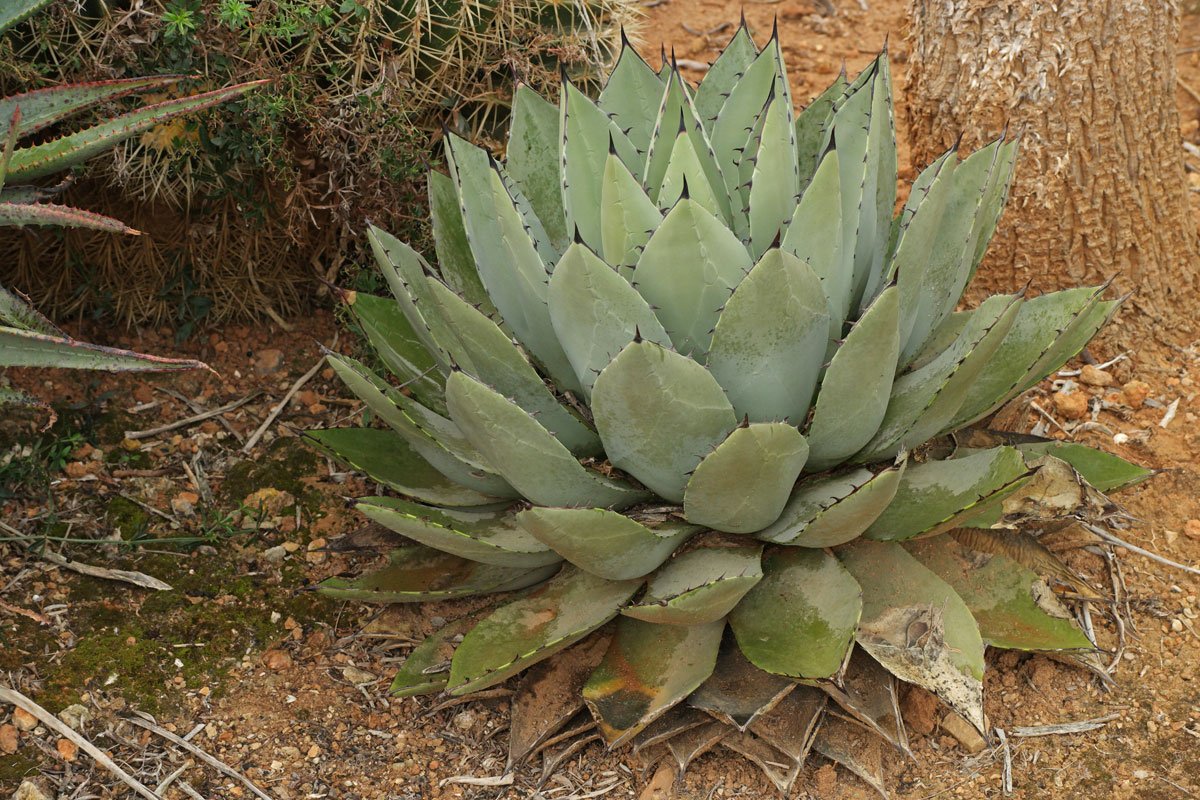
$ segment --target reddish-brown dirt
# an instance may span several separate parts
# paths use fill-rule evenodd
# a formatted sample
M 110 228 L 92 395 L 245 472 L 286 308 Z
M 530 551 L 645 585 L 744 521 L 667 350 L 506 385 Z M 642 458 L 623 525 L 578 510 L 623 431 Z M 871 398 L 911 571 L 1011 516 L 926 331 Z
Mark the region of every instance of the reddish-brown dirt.
M 320 314 L 287 333 L 272 325 L 243 326 L 205 333 L 177 346 L 165 330 L 115 337 L 103 330 L 84 330 L 92 338 L 206 360 L 221 374 L 99 380 L 50 374 L 20 377 L 26 386 L 46 396 L 98 400 L 106 413 L 74 412 L 64 422 L 80 432 L 49 467 L 47 493 L 33 485 L 0 492 L 0 519 L 26 535 L 97 539 L 140 531 L 140 548 L 50 543 L 80 561 L 141 570 L 171 581 L 179 591 L 159 594 L 53 567 L 0 532 L 0 667 L 7 681 L 55 712 L 77 702 L 93 711 L 82 731 L 151 787 L 183 766 L 162 796 L 187 798 L 182 782 L 206 798 L 250 797 L 245 786 L 121 719 L 138 710 L 151 712 L 166 726 L 215 755 L 278 798 L 638 797 L 650 778 L 636 758 L 591 745 L 564 762 L 538 792 L 538 770 L 522 771 L 511 786 L 455 784 L 454 777 L 496 778 L 504 769 L 506 697 L 439 709 L 442 698 L 390 700 L 385 692 L 397 658 L 452 609 L 436 606 L 377 609 L 320 600 L 304 588 L 353 566 L 346 556 L 322 549 L 327 540 L 361 525 L 344 500 L 367 491 L 360 479 L 331 470 L 325 460 L 297 455 L 290 429 L 339 422 L 357 413 L 329 372 L 319 372 L 292 400 L 248 463 L 238 453 L 237 439 L 254 430 L 339 329 L 332 314 Z M 1108 717 L 1106 725 L 1088 733 L 1011 739 L 1012 798 L 1179 798 L 1200 795 L 1200 582 L 1196 577 L 1120 550 L 1132 623 L 1112 688 L 1102 689 L 1090 675 L 1042 656 L 994 652 L 989 659 L 987 714 L 1002 729 Z M 1139 521 L 1127 534 L 1136 543 L 1177 561 L 1200 566 L 1200 492 L 1196 348 L 1147 351 L 1124 338 L 1119 319 L 1089 354 L 1098 361 L 1129 354 L 1110 369 L 1116 387 L 1080 389 L 1100 399 L 1134 378 L 1148 384 L 1149 402 L 1131 409 L 1132 387 L 1075 437 L 1164 472 L 1119 498 Z M 843 63 L 854 73 L 888 40 L 898 87 L 905 67 L 903 3 L 898 0 L 838 1 L 836 17 L 819 13 L 821 3 L 746 4 L 746 16 L 761 41 L 777 14 L 797 99 L 804 103 L 832 80 Z M 904 699 L 914 725 L 912 761 L 891 753 L 886 758 L 889 792 L 900 799 L 1001 797 L 1004 750 L 993 746 L 971 756 L 938 725 L 940 710 L 915 693 Z M 0 799 L 29 777 L 51 796 L 127 796 L 110 775 L 43 726 L 24 731 L 9 707 L 0 707 Z M 648 10 L 647 53 L 673 43 L 677 58 L 709 62 L 737 25 L 737 7 L 707 0 L 669 0 Z M 774 791 L 753 766 L 726 753 L 703 756 L 672 791 L 680 798 L 771 797 Z M 208 409 L 260 390 L 264 393 L 225 417 L 229 430 L 212 420 L 127 443 L 123 431 L 152 428 L 193 412 L 155 387 L 172 389 Z M 814 758 L 793 795 L 827 800 L 876 796 L 858 780 Z M 1186 84 L 1200 86 L 1200 17 L 1186 16 L 1179 63 Z M 1069 563 L 1097 586 L 1107 586 L 1109 568 L 1099 556 L 1074 551 Z M 1200 103 L 1181 88 L 1185 138 L 1197 141 Z M 1097 612 L 1097 632 L 1106 647 L 1118 642 L 1114 624 Z M 147 539 L 199 535 L 201 547 L 181 548 Z M 1048 381 L 1034 395 L 1038 406 L 1058 415 Z M 901 129 L 901 182 L 912 180 Z M 13 476 L 12 460 L 0 453 L 0 475 Z M 1028 431 L 1040 418 L 1032 411 L 1017 422 Z M 338 349 L 356 346 L 343 332 Z M 44 441 L 22 427 L 25 442 Z M 1160 425 L 1176 400 L 1174 420 Z

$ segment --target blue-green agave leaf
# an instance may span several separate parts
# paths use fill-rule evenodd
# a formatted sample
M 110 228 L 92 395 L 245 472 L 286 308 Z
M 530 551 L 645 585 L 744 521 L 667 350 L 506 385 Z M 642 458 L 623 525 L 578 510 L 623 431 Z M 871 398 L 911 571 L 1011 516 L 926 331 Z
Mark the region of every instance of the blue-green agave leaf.
M 758 538 L 775 543 L 814 548 L 831 547 L 851 541 L 863 534 L 894 500 L 907 460 L 876 473 L 862 467 L 846 472 L 810 477 L 801 482 L 796 488 L 778 519 L 774 523 L 757 534 Z
M 517 590 L 542 582 L 559 570 L 557 564 L 532 569 L 494 566 L 465 559 L 428 547 L 414 545 L 396 549 L 390 554 L 388 566 L 353 579 L 328 578 L 316 587 L 322 594 L 338 600 L 351 600 L 384 604 L 446 600 Z
M 356 502 L 356 508 L 370 519 L 421 544 L 471 560 L 498 566 L 531 568 L 561 563 L 562 557 L 531 536 L 509 510 L 483 511 L 439 508 L 390 497 L 365 497 Z
M 565 446 L 527 412 L 489 387 L 462 372 L 454 372 L 447 383 L 447 402 L 451 416 L 471 443 L 482 453 L 487 463 L 525 497 L 538 506 L 624 508 L 645 499 L 647 495 L 628 485 L 606 477 L 581 465 Z
M 721 621 L 762 578 L 761 560 L 762 546 L 756 543 L 743 545 L 700 547 L 678 555 L 662 567 L 651 577 L 645 593 L 637 602 L 626 607 L 621 613 L 647 622 L 674 625 L 694 625 Z
M 640 587 L 641 581 L 609 581 L 567 566 L 546 584 L 528 595 L 498 608 L 472 628 L 454 653 L 447 689 L 453 695 L 469 694 L 495 685 L 528 667 L 565 649 L 612 619 Z
M 734 410 L 712 375 L 693 360 L 648 341 L 634 340 L 601 372 L 593 387 L 592 406 L 595 422 L 609 459 L 617 467 L 629 473 L 661 497 L 674 502 L 682 502 L 689 476 L 704 456 L 724 440 L 737 424 Z
M 529 533 L 576 566 L 594 575 L 611 580 L 625 580 L 642 577 L 657 568 L 686 540 L 700 531 L 701 527 L 668 520 L 652 528 L 622 514 L 599 508 L 557 508 L 535 507 L 520 512 L 516 517 Z
M 735 289 L 716 322 L 706 366 L 726 392 L 737 414 L 756 422 L 787 420 L 796 425 L 803 424 L 813 397 L 829 340 L 830 314 L 819 278 L 808 265 L 784 250 L 770 249 Z
M 785 505 L 808 456 L 808 444 L 794 426 L 779 422 L 761 422 L 740 426 L 701 461 L 688 481 L 684 495 L 684 516 L 691 523 L 730 533 L 751 533 L 762 529 L 776 521 Z
M 805 679 L 829 678 L 839 672 L 853 643 L 862 610 L 861 590 L 856 581 L 834 556 L 820 550 L 793 548 L 772 549 L 763 559 L 763 578 L 732 611 L 729 622 L 741 650 L 756 667 L 770 673 Z
M 910 555 L 899 544 L 860 539 L 839 549 L 837 556 L 863 589 L 863 609 L 856 640 L 871 656 L 901 680 L 927 688 L 983 732 L 982 681 L 984 670 L 984 645 L 976 622 L 965 603 L 952 587 Z

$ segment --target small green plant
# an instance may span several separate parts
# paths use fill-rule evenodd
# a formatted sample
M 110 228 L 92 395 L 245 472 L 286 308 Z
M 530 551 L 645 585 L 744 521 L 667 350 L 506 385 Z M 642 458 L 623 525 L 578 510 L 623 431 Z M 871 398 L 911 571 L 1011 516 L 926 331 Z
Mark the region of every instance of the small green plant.
M 51 481 L 62 473 L 74 452 L 84 443 L 84 437 L 78 430 L 53 434 L 43 433 L 25 442 L 17 442 L 0 455 L 0 501 L 19 498 L 28 493 L 47 498 L 51 498 L 50 487 Z
M 251 6 L 244 0 L 221 0 L 218 9 L 218 18 L 222 25 L 232 30 L 239 31 L 245 28 L 251 20 Z
M 175 42 L 190 42 L 199 25 L 199 0 L 170 0 L 163 12 L 162 17 L 165 37 Z
M 446 138 L 450 175 L 429 174 L 438 267 L 378 227 L 367 234 L 393 299 L 354 294 L 350 308 L 399 387 L 354 359 L 329 352 L 328 364 L 386 427 L 309 431 L 310 442 L 395 492 L 358 500 L 363 514 L 409 539 L 379 572 L 321 584 L 333 598 L 392 604 L 495 595 L 495 601 L 445 626 L 414 650 L 395 677 L 392 693 L 471 695 L 529 669 L 511 703 L 510 764 L 519 763 L 583 711 L 610 746 L 633 744 L 686 766 L 703 740 L 749 756 L 787 794 L 810 747 L 880 786 L 878 737 L 908 750 L 896 698 L 900 680 L 926 688 L 982 733 L 985 646 L 1089 655 L 1096 647 L 1045 581 L 1069 573 L 1033 536 L 1071 518 L 1101 522 L 1112 506 L 1098 494 L 1145 479 L 1151 472 L 1088 447 L 968 428 L 993 414 L 1080 351 L 1118 307 L 1099 286 L 1026 298 L 1020 293 L 992 296 L 970 310 L 957 310 L 1003 209 L 1017 147 L 1003 138 L 963 158 L 952 149 L 920 174 L 901 213 L 895 216 L 897 165 L 888 59 L 883 53 L 852 81 L 843 76 L 797 116 L 777 36 L 759 51 L 744 25 L 695 88 L 672 66 L 655 72 L 627 45 L 597 101 L 565 81 L 556 106 L 524 86 L 516 93 L 505 163 L 453 133 Z

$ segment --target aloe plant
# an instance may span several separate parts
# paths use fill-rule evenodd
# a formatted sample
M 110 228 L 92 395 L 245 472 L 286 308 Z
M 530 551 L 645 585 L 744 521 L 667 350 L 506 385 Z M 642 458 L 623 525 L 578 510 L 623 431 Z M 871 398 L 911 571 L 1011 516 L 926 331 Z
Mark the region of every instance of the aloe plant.
M 470 695 L 528 670 L 514 697 L 509 755 L 518 764 L 571 719 L 592 725 L 611 746 L 631 744 L 686 763 L 717 742 L 751 758 L 786 792 L 812 747 L 878 786 L 879 741 L 908 750 L 896 698 L 897 680 L 925 687 L 983 733 L 984 647 L 1063 651 L 1086 662 L 1095 646 L 1037 572 L 1049 563 L 1070 574 L 1021 527 L 1032 521 L 1105 513 L 1089 481 L 1109 491 L 1145 478 L 1150 472 L 1090 448 L 998 434 L 948 436 L 987 417 L 1078 353 L 1118 307 L 1099 286 L 1027 298 L 1017 292 L 957 310 L 1003 208 L 1018 145 L 1002 138 L 963 158 L 951 150 L 919 175 L 901 212 L 895 216 L 897 166 L 888 60 L 884 52 L 853 80 L 843 77 L 796 115 L 777 35 L 760 51 L 743 25 L 696 88 L 671 65 L 655 72 L 627 45 L 596 102 L 565 81 L 557 106 L 523 87 L 516 93 L 506 164 L 454 134 L 447 137 L 449 173 L 428 176 L 438 266 L 378 228 L 367 234 L 394 299 L 354 295 L 351 308 L 394 381 L 344 355 L 328 353 L 329 364 L 386 428 L 310 430 L 310 442 L 395 492 L 358 500 L 359 511 L 409 540 L 380 572 L 322 584 L 330 597 L 389 604 L 498 594 L 493 605 L 449 624 L 412 652 L 394 681 L 393 693 Z
M 58 86 L 0 99 L 0 226 L 45 225 L 88 228 L 117 233 L 138 233 L 120 221 L 84 210 L 48 202 L 62 187 L 45 188 L 29 181 L 38 181 L 84 161 L 129 138 L 183 114 L 201 110 L 245 93 L 263 82 L 254 82 L 148 105 L 75 132 L 46 136 L 46 132 L 75 115 L 137 92 L 161 90 L 181 80 L 177 75 Z M 67 336 L 20 297 L 0 285 L 0 367 L 52 367 L 122 371 L 153 371 L 206 368 L 202 362 L 185 359 L 170 359 L 82 342 Z M 0 34 L 46 5 L 50 0 L 15 0 L 0 10 Z M 0 403 L 42 404 L 24 394 L 0 387 Z M 20 141 L 40 132 L 40 142 L 20 147 Z

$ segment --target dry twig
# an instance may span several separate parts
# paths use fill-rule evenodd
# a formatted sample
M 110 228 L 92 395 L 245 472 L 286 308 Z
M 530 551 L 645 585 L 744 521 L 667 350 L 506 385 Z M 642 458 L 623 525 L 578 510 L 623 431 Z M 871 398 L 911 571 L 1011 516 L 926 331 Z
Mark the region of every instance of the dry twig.
M 148 720 L 137 717 L 125 717 L 126 721 L 150 731 L 185 749 L 229 777 L 239 781 L 249 789 L 257 796 L 263 800 L 275 800 L 247 778 L 205 751 L 188 741 Z
M 1014 727 L 1009 734 L 1014 737 L 1035 737 L 1051 735 L 1081 733 L 1097 729 L 1120 716 L 1117 712 L 1097 718 L 1067 723 L 1036 726 Z
M 1126 542 L 1100 527 L 1084 522 L 1084 527 L 1110 544 L 1127 549 L 1132 552 L 1159 563 L 1195 575 L 1200 575 L 1200 570 L 1166 558 L 1157 554 Z
M 53 621 L 44 615 L 34 611 L 17 606 L 12 605 L 0 598 L 0 610 L 4 610 L 25 617 L 42 625 L 51 625 Z
M 282 399 L 272 410 L 264 421 L 245 443 L 242 448 L 242 453 L 248 454 L 303 385 L 313 378 L 324 364 L 323 356 L 314 366 L 294 383 Z M 330 347 L 336 346 L 337 336 L 335 335 L 333 343 Z
M 256 398 L 261 392 L 254 392 L 240 399 L 211 410 L 158 427 L 140 431 L 125 431 L 125 437 L 134 440 L 145 439 L 191 425 L 221 415 L 238 408 Z
M 0 685 L 0 702 L 4 702 L 17 706 L 37 718 L 42 724 L 71 741 L 133 790 L 148 800 L 162 800 L 161 796 L 143 784 L 120 767 L 100 749 L 48 711 L 16 690 Z

